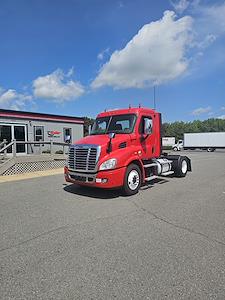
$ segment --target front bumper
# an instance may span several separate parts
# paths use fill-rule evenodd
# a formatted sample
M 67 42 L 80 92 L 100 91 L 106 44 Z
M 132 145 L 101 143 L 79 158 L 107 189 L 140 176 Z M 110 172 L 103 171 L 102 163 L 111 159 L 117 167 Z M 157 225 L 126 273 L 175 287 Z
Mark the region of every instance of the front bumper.
M 80 173 L 70 170 L 66 167 L 65 166 L 64 171 L 65 181 L 81 185 L 88 186 L 104 188 L 114 188 L 123 186 L 123 184 L 126 168 L 124 167 L 117 169 L 112 170 L 100 171 L 94 174 L 88 173 Z

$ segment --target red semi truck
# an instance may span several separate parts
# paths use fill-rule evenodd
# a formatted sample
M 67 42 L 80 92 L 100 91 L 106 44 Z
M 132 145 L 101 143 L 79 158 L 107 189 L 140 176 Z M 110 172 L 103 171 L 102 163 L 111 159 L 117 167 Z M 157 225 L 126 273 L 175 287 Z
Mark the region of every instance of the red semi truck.
M 74 144 L 70 146 L 67 164 L 64 171 L 66 181 L 76 184 L 104 188 L 122 188 L 125 195 L 131 195 L 137 193 L 141 185 L 160 176 L 174 175 L 178 177 L 184 177 L 191 168 L 191 160 L 186 156 L 162 154 L 161 129 L 161 114 L 152 109 L 144 108 L 129 108 L 104 112 L 98 115 L 93 125 L 90 135 L 85 137 Z

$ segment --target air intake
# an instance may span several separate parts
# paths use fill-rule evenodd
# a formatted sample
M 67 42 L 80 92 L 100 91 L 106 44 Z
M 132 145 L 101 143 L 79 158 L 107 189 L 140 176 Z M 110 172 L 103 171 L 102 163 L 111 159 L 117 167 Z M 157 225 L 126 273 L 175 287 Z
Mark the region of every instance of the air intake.
M 119 149 L 124 148 L 126 148 L 127 145 L 126 142 L 122 142 L 121 144 L 120 142 Z

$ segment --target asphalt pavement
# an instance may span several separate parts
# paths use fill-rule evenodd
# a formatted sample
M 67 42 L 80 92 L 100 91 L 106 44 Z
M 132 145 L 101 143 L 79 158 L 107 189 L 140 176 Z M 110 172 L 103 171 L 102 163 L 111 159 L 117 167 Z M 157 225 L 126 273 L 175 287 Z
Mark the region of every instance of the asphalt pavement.
M 201 152 L 186 153 L 192 160 L 193 171 L 184 178 L 163 178 L 143 187 L 137 195 L 130 197 L 122 197 L 119 191 L 108 191 L 89 188 L 81 188 L 64 182 L 63 174 L 10 182 L 0 183 L 0 299 L 55 299 L 173 299 L 225 299 L 225 152 L 218 151 L 213 153 Z

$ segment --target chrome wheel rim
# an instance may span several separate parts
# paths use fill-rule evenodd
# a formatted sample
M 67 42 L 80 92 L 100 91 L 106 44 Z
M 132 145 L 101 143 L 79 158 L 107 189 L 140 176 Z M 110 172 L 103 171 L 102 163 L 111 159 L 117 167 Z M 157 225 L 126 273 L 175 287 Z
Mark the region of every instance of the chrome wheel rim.
M 183 160 L 182 163 L 182 172 L 184 175 L 187 171 L 187 164 L 186 160 Z
M 129 173 L 128 178 L 128 185 L 131 190 L 134 190 L 138 188 L 140 180 L 139 175 L 139 173 L 135 170 L 133 170 Z

